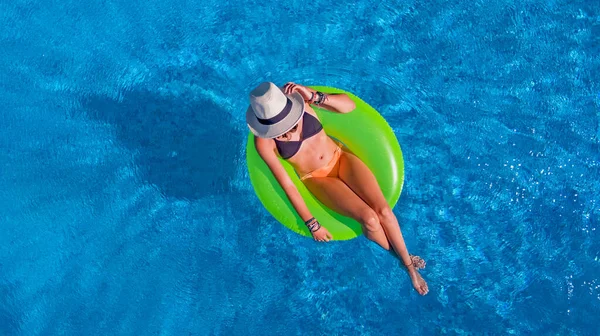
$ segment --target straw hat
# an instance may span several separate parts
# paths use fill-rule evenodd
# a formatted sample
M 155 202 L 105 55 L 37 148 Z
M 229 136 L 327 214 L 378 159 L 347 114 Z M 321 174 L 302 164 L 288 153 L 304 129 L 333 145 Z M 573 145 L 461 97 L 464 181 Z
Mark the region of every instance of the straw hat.
M 274 84 L 270 82 L 263 82 L 254 89 L 250 94 L 250 105 L 247 110 L 246 116 L 247 124 L 250 129 L 256 136 L 264 138 L 275 138 L 285 133 L 295 126 L 303 115 L 304 111 L 304 101 L 301 95 L 297 91 L 288 96 L 278 87 Z

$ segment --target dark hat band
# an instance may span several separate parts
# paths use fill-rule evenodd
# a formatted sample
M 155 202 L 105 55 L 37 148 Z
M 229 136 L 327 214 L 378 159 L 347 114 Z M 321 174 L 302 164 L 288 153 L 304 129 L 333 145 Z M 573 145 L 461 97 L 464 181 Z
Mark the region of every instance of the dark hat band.
M 277 123 L 281 121 L 286 117 L 288 116 L 291 110 L 292 106 L 292 101 L 288 98 L 286 97 L 287 101 L 285 106 L 280 113 L 273 117 L 268 119 L 262 119 L 257 117 L 257 119 L 261 124 L 266 125 L 272 125 Z

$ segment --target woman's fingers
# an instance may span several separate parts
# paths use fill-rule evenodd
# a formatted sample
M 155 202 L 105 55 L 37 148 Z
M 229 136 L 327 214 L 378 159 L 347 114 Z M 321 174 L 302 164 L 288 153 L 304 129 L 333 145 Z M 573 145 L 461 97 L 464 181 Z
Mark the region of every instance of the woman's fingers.
M 290 94 L 292 93 L 294 88 L 296 85 L 294 83 L 290 82 L 284 86 L 284 91 L 286 94 Z
M 330 240 L 330 238 L 329 237 L 325 235 L 325 236 L 317 238 L 315 238 L 315 241 L 322 242 L 329 242 Z
M 320 232 L 315 232 L 317 234 L 313 235 L 313 237 L 314 240 L 320 242 L 328 242 L 333 239 L 333 235 L 326 230 L 322 230 L 325 232 L 321 232 L 319 231 L 321 230 L 316 230 Z

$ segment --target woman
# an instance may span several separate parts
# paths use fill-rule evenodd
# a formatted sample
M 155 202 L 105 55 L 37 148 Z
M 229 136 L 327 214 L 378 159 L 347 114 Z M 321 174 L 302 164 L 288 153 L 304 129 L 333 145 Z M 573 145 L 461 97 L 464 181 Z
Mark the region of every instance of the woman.
M 288 161 L 299 175 L 309 191 L 325 205 L 336 212 L 354 219 L 361 224 L 365 236 L 387 250 L 393 248 L 406 266 L 414 287 L 422 295 L 428 294 L 428 286 L 416 269 L 424 267 L 424 262 L 421 258 L 409 255 L 397 219 L 387 203 L 375 177 L 366 165 L 343 145 L 334 141 L 325 132 L 316 114 L 310 105 L 315 105 L 333 112 L 348 113 L 355 109 L 355 103 L 345 94 L 325 94 L 294 83 L 288 83 L 281 89 L 270 82 L 263 82 L 250 93 L 250 104 L 246 117 L 248 126 L 255 136 L 256 149 L 282 187 L 298 214 L 304 221 L 316 241 L 327 242 L 333 237 L 311 214 L 297 189 L 279 161 L 279 157 Z

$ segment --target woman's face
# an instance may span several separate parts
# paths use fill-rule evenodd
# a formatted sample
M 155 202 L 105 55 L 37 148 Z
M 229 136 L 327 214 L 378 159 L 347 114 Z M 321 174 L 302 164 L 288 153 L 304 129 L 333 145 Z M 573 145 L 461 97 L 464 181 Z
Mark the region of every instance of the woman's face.
M 276 139 L 281 141 L 283 140 L 287 141 L 291 140 L 292 136 L 298 129 L 299 123 L 298 123 L 287 132 L 277 137 Z

